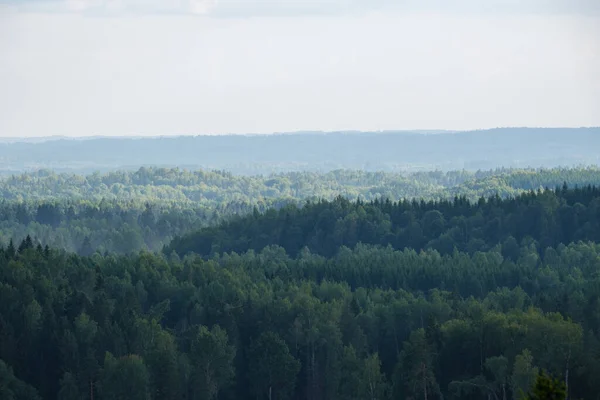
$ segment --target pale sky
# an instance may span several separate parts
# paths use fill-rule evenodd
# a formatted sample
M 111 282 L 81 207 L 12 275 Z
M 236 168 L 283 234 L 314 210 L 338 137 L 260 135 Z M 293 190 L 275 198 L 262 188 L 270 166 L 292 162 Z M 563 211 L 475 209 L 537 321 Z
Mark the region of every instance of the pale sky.
M 470 129 L 515 126 L 600 126 L 600 0 L 295 0 L 0 0 L 0 137 L 63 135 L 71 136 L 260 133 L 306 130 Z

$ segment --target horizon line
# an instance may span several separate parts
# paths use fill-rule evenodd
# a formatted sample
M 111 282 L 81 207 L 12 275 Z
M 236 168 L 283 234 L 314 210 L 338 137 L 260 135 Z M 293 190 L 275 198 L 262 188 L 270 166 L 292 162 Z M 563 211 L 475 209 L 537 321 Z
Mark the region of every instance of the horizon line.
M 359 134 L 396 134 L 400 133 L 427 134 L 450 134 L 463 133 L 482 132 L 498 130 L 523 129 L 549 130 L 564 129 L 600 129 L 600 126 L 568 126 L 558 127 L 514 126 L 506 126 L 504 127 L 484 128 L 460 130 L 452 129 L 397 129 L 375 130 L 308 130 L 280 131 L 261 133 L 252 132 L 242 133 L 200 133 L 194 134 L 190 133 L 178 134 L 178 133 L 154 135 L 137 134 L 121 135 L 98 135 L 78 136 L 56 135 L 39 136 L 17 137 L 12 136 L 0 137 L 0 143 L 13 142 L 52 141 L 50 140 L 84 140 L 107 139 L 150 139 L 173 138 L 220 137 L 228 137 L 237 136 L 244 137 L 298 135 Z

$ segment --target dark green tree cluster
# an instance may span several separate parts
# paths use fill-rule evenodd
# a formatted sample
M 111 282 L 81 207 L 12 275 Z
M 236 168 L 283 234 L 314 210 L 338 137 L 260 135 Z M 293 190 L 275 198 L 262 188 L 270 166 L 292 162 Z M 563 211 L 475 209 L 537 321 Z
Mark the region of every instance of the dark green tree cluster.
M 492 249 L 502 243 L 504 257 L 516 260 L 519 256 L 519 246 L 528 244 L 542 250 L 578 240 L 600 241 L 600 188 L 593 186 L 571 189 L 566 184 L 554 190 L 532 191 L 513 198 L 502 198 L 498 195 L 473 202 L 464 197 L 456 197 L 452 200 L 427 201 L 407 200 L 398 201 L 382 200 L 352 202 L 342 197 L 329 201 L 308 202 L 301 209 L 293 204 L 278 210 L 270 209 L 265 213 L 255 212 L 244 217 L 233 219 L 222 225 L 207 228 L 195 233 L 176 238 L 166 250 L 175 251 L 181 255 L 191 252 L 206 255 L 221 252 L 244 252 L 250 249 L 259 250 L 269 245 L 279 245 L 292 255 L 297 255 L 305 246 L 315 253 L 330 257 L 335 255 L 341 246 L 353 247 L 360 243 L 390 246 L 396 249 L 411 248 L 417 250 L 432 248 L 443 254 L 451 254 L 455 249 L 472 254 Z
M 527 396 L 527 400 L 564 400 L 567 396 L 565 384 L 563 381 L 549 377 L 541 370 L 529 395 Z

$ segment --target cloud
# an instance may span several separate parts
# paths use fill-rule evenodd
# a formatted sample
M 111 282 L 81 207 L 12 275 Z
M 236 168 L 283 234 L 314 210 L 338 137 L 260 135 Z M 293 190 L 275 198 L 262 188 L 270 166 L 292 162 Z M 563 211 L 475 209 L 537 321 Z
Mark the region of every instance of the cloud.
M 146 14 L 190 14 L 205 15 L 210 13 L 218 6 L 218 0 L 0 0 L 0 5 L 4 5 L 22 12 L 62 12 L 92 14 L 131 14 L 135 13 Z
M 217 7 L 217 0 L 189 0 L 189 9 L 191 13 L 203 15 L 207 14 Z
M 419 11 L 467 14 L 476 13 L 563 14 L 596 15 L 600 13 L 600 0 L 529 0 L 525 2 L 518 0 L 384 0 L 0 0 L 0 5 L 10 5 L 22 11 L 62 11 L 87 13 L 94 12 L 104 13 L 185 14 L 212 15 L 223 17 L 274 16 L 331 15 L 377 11 L 385 11 L 410 12 Z

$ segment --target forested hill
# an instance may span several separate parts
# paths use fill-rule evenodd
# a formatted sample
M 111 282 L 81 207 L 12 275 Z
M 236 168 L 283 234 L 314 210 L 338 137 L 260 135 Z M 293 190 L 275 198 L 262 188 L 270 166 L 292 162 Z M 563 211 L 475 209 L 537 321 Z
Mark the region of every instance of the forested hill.
M 306 246 L 312 252 L 331 257 L 343 246 L 354 247 L 358 242 L 388 246 L 398 249 L 410 248 L 418 250 L 432 248 L 444 254 L 452 253 L 456 249 L 470 253 L 489 250 L 499 244 L 503 244 L 507 256 L 518 258 L 519 244 L 525 241 L 537 242 L 540 249 L 581 240 L 600 241 L 600 188 L 592 186 L 570 189 L 565 185 L 555 190 L 533 191 L 514 198 L 503 199 L 497 196 L 472 202 L 462 196 L 451 200 L 429 201 L 405 200 L 397 202 L 377 199 L 371 202 L 353 202 L 340 197 L 333 201 L 308 202 L 302 209 L 293 204 L 278 210 L 272 209 L 263 214 L 256 212 L 247 216 L 234 219 L 219 226 L 203 229 L 196 233 L 177 238 L 165 249 L 167 253 L 174 251 L 181 255 L 193 252 L 204 255 L 223 252 L 245 252 L 249 250 L 259 250 L 271 245 L 279 245 L 294 257 Z
M 244 400 L 269 399 L 308 400 L 420 399 L 449 400 L 600 399 L 600 244 L 578 242 L 546 249 L 542 257 L 534 240 L 508 240 L 488 251 L 456 252 L 442 256 L 436 250 L 415 251 L 360 245 L 351 250 L 343 247 L 331 259 L 303 250 L 294 258 L 275 246 L 240 254 L 216 254 L 209 259 L 194 255 L 184 257 L 146 253 L 124 256 L 94 254 L 86 258 L 39 246 L 27 239 L 0 249 L 0 398 L 10 400 L 179 400 L 183 399 Z M 445 205 L 470 217 L 467 232 L 483 235 L 501 231 L 492 225 L 492 232 L 486 232 L 487 222 L 525 207 L 542 232 L 559 232 L 543 210 L 558 212 L 565 220 L 561 226 L 568 234 L 598 232 L 598 190 L 582 190 L 558 195 L 523 196 L 518 202 L 490 201 L 487 206 Z M 564 390 L 552 397 L 526 397 L 541 370 L 561 381 Z M 354 205 L 342 200 L 313 206 L 315 211 L 339 208 L 372 214 L 383 213 L 386 205 Z M 425 206 L 412 212 L 432 223 L 423 227 L 439 232 L 439 216 Z M 245 219 L 263 230 L 272 213 L 263 218 Z M 301 222 L 300 213 L 289 220 Z M 554 201 L 565 205 L 553 208 Z M 323 228 L 330 226 L 324 217 Z
M 505 167 L 547 167 L 588 164 L 598 164 L 600 151 L 600 128 L 554 128 L 550 129 L 505 128 L 481 131 L 457 132 L 397 132 L 369 133 L 361 132 L 305 133 L 243 136 L 239 135 L 156 138 L 97 138 L 76 140 L 62 139 L 37 142 L 0 142 L 0 172 L 7 173 L 45 168 L 67 171 L 113 170 L 144 165 L 174 166 L 225 170 L 242 174 L 270 173 L 296 170 L 328 171 L 338 169 L 353 169 L 393 171 L 403 170 L 464 169 L 472 170 Z

